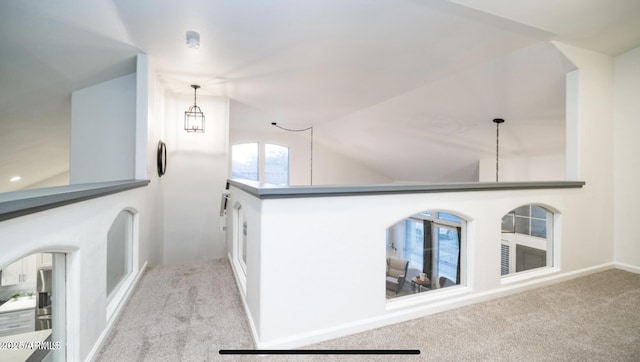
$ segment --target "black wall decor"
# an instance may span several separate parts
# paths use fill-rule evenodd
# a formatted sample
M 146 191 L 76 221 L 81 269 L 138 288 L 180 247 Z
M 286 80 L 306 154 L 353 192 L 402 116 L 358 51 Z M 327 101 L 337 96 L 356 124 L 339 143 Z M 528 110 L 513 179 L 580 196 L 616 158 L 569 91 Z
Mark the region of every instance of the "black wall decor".
M 159 141 L 158 143 L 157 152 L 157 168 L 158 176 L 161 177 L 165 174 L 166 170 L 167 162 L 167 156 L 166 145 L 163 141 Z

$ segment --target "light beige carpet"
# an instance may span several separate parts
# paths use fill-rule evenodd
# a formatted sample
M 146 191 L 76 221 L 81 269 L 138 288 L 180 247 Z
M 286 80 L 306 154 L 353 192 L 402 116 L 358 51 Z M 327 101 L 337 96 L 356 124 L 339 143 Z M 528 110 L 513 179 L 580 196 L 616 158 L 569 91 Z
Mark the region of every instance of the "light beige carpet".
M 310 349 L 420 349 L 420 356 L 347 356 L 343 355 L 253 356 L 219 356 L 219 349 L 254 349 L 246 317 L 227 260 L 217 260 L 181 265 L 164 265 L 148 269 L 97 359 L 101 361 L 215 361 L 220 360 L 321 361 L 502 361 L 640 361 L 640 275 L 617 270 L 606 271 L 555 285 L 414 320 L 306 347 Z

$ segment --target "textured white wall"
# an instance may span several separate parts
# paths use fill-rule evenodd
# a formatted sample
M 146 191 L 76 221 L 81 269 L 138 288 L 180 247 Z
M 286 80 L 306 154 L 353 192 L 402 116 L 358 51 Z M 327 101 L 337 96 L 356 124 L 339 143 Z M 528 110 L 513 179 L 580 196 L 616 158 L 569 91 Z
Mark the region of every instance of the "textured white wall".
M 615 149 L 615 207 L 614 216 L 615 238 L 615 261 L 640 272 L 640 239 L 637 227 L 636 212 L 640 203 L 640 192 L 638 188 L 640 181 L 640 143 L 638 139 L 640 131 L 640 48 L 636 48 L 615 58 Z
M 499 181 L 534 181 L 565 180 L 564 155 L 548 155 L 544 156 L 522 157 L 500 157 L 499 162 Z M 496 178 L 496 160 L 494 156 L 493 158 L 487 158 L 479 160 L 479 182 L 495 182 Z
M 578 160 L 578 178 L 587 182 L 583 188 L 575 189 L 477 192 L 265 200 L 260 203 L 260 227 L 248 247 L 260 246 L 258 263 L 259 271 L 248 271 L 247 285 L 260 284 L 255 288 L 247 290 L 246 300 L 259 301 L 251 320 L 260 347 L 294 347 L 403 320 L 566 279 L 585 273 L 613 266 L 613 58 L 596 53 L 559 44 L 560 49 L 580 68 L 578 81 L 567 96 L 577 99 L 577 142 L 571 143 Z M 421 211 L 439 209 L 456 213 L 467 218 L 467 287 L 428 293 L 412 300 L 387 303 L 385 297 L 385 270 L 386 228 L 403 218 Z M 503 215 L 516 207 L 531 203 L 540 204 L 557 211 L 555 220 L 556 268 L 539 272 L 532 272 L 505 280 L 500 277 L 500 223 Z M 232 203 L 242 194 L 241 190 L 233 190 Z
M 2 221 L 0 227 L 0 267 L 36 252 L 67 252 L 67 360 L 78 361 L 90 358 L 106 335 L 107 321 L 106 270 L 106 243 L 108 230 L 116 216 L 123 209 L 136 210 L 139 228 L 138 241 L 138 263 L 141 267 L 147 262 L 152 265 L 162 262 L 162 191 L 157 175 L 151 171 L 147 177 L 151 182 L 149 186 L 44 211 L 18 218 Z M 146 60 L 146 56 L 142 55 L 138 59 L 137 73 L 115 81 L 126 82 L 125 91 L 132 99 L 124 100 L 127 104 L 132 101 L 135 107 L 136 99 L 142 100 L 137 107 L 156 107 L 145 102 L 148 98 L 147 92 L 153 92 L 158 83 Z M 133 141 L 135 129 L 156 136 L 160 131 L 158 118 L 139 120 L 134 111 L 129 135 Z M 129 162 L 130 174 L 128 178 L 133 178 L 134 157 L 143 157 L 142 170 L 155 170 L 155 155 L 134 153 L 132 147 Z M 104 140 L 97 141 L 99 134 L 91 133 L 89 135 L 75 135 L 79 137 L 89 137 L 87 141 L 97 145 Z M 118 116 L 118 111 L 114 113 L 106 112 L 104 121 L 109 121 L 107 114 Z M 150 139 L 150 149 L 155 147 L 155 140 Z
M 221 193 L 225 187 L 228 176 L 228 98 L 199 96 L 198 103 L 205 115 L 205 133 L 187 133 L 183 127 L 184 112 L 193 103 L 193 95 L 168 95 L 165 99 L 165 140 L 168 156 L 166 173 L 161 179 L 164 195 L 164 263 L 172 263 L 219 258 L 227 256 L 224 234 L 220 229 L 220 221 L 219 212 Z
M 135 179 L 135 174 L 134 170 L 135 164 L 136 96 L 136 74 L 134 73 L 77 91 L 72 93 L 72 107 L 70 161 L 70 184 Z
M 313 185 L 347 184 L 369 184 L 392 183 L 392 179 L 381 174 L 354 160 L 339 154 L 324 146 L 316 137 L 314 142 L 313 163 Z M 311 164 L 310 152 L 310 132 L 292 133 L 275 129 L 264 132 L 241 130 L 231 130 L 230 135 L 230 145 L 252 142 L 257 142 L 274 144 L 290 147 L 290 185 L 310 185 Z

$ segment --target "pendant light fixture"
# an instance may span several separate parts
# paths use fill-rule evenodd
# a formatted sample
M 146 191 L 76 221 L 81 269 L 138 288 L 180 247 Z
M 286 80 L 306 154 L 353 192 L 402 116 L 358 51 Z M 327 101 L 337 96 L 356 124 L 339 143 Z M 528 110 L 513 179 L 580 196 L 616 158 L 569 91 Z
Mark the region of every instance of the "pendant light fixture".
M 494 121 L 492 122 L 496 123 L 496 182 L 500 181 L 499 180 L 499 125 L 505 122 L 505 120 L 500 118 L 497 118 L 492 120 Z
M 194 105 L 190 107 L 188 111 L 185 111 L 184 125 L 184 129 L 188 132 L 197 132 L 204 133 L 205 117 L 199 106 L 197 106 L 196 99 L 196 95 L 197 89 L 201 87 L 198 85 L 190 85 L 194 90 Z

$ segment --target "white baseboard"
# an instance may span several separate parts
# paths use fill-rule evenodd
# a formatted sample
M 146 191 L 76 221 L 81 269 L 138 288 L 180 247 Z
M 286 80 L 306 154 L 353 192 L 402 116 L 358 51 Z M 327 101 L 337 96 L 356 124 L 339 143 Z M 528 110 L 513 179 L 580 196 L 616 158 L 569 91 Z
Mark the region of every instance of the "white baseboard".
M 231 254 L 228 254 L 228 260 L 231 266 L 232 271 L 238 290 L 239 295 L 240 295 L 250 328 L 254 342 L 255 348 L 261 349 L 258 335 L 257 331 L 252 314 L 247 303 L 245 294 L 242 291 L 243 287 L 238 275 L 238 271 L 232 259 Z
M 106 325 L 93 347 L 85 359 L 85 362 L 92 361 L 97 357 L 97 353 L 101 350 L 107 337 L 110 333 L 112 329 L 119 317 L 136 287 L 144 272 L 147 266 L 147 262 L 145 262 L 139 270 L 133 281 L 129 287 L 126 291 L 121 301 L 114 311 L 112 317 L 108 320 Z
M 618 267 L 613 262 L 564 273 L 555 273 L 551 275 L 543 272 L 540 277 L 510 283 L 491 290 L 473 293 L 470 287 L 461 287 L 442 292 L 440 296 L 425 296 L 424 300 L 405 301 L 387 309 L 387 313 L 370 318 L 327 328 L 269 341 L 261 341 L 252 326 L 252 331 L 254 335 L 254 340 L 258 349 L 292 349 L 373 329 L 406 321 L 450 310 L 461 307 L 502 297 L 550 285 Z
M 620 263 L 615 263 L 615 268 L 618 269 L 623 270 L 634 273 L 639 274 L 640 274 L 640 267 L 634 266 L 628 264 Z

